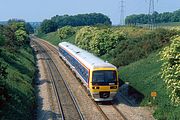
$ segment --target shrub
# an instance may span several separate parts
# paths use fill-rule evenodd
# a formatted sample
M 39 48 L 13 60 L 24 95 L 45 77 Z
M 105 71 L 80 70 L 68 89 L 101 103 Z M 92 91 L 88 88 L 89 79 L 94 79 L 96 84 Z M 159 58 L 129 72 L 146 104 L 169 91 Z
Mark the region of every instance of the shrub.
M 124 34 L 122 32 L 116 31 L 113 32 L 112 30 L 108 28 L 109 29 L 99 29 L 96 27 L 84 27 L 78 31 L 76 37 L 75 43 L 80 47 L 84 49 L 88 50 L 95 54 L 99 56 L 101 56 L 108 53 L 111 50 L 115 48 L 120 41 L 126 39 Z
M 19 46 L 24 44 L 28 38 L 28 35 L 25 31 L 21 30 L 17 30 L 15 33 L 15 34 L 17 41 L 17 45 L 19 45 Z
M 170 91 L 170 96 L 171 100 L 174 105 L 180 105 L 180 84 L 179 80 L 180 76 L 180 45 L 180 36 L 174 38 L 170 41 L 172 42 L 169 46 L 165 47 L 163 51 L 160 53 L 163 61 L 164 61 L 164 64 L 162 66 L 162 77 L 167 86 L 167 90 L 168 88 Z
M 92 39 L 94 35 L 95 31 L 99 30 L 98 29 L 97 27 L 92 27 L 86 26 L 82 28 L 76 33 L 75 41 L 75 45 L 76 44 L 83 49 L 88 50 L 90 50 L 90 42 Z
M 70 26 L 67 26 L 63 27 L 59 29 L 58 30 L 58 34 L 60 39 L 67 39 L 65 38 L 70 37 L 76 33 L 74 32 L 76 32 L 74 28 Z
M 112 63 L 117 66 L 123 66 L 138 60 L 146 57 L 151 53 L 159 49 L 168 44 L 169 44 L 170 38 L 174 35 L 178 34 L 178 32 L 177 31 L 162 29 L 157 29 L 153 31 L 143 32 L 142 33 L 140 36 L 139 31 L 143 31 L 141 30 L 135 30 L 133 31 L 138 33 L 129 34 L 127 30 L 125 32 L 124 27 L 122 31 L 124 31 L 126 35 L 126 39 L 122 41 L 119 41 L 115 48 L 110 51 L 107 55 L 106 55 L 102 57 L 106 59 Z M 121 29 L 117 30 L 120 34 Z

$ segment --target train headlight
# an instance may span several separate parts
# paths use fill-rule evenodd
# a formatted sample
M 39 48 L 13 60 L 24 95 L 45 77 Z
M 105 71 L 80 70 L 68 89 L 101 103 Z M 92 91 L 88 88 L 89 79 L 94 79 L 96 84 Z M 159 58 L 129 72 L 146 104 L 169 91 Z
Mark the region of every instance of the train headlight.
M 110 86 L 110 89 L 117 89 L 117 86 Z
M 99 89 L 101 87 L 92 87 L 92 89 Z

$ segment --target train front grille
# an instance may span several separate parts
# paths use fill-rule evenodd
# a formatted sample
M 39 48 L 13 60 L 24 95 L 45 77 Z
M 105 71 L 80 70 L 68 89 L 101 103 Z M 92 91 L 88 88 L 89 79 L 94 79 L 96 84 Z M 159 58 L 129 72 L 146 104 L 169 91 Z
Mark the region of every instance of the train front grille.
M 100 93 L 100 98 L 108 98 L 110 96 L 110 92 L 100 92 L 99 95 Z

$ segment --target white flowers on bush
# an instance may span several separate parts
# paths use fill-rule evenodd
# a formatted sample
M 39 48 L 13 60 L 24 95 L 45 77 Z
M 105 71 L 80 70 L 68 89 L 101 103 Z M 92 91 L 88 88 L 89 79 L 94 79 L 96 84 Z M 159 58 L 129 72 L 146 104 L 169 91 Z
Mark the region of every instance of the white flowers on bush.
M 164 62 L 164 64 L 162 66 L 162 77 L 167 86 L 168 90 L 171 92 L 169 96 L 170 96 L 172 103 L 177 106 L 178 105 L 180 105 L 180 36 L 175 36 L 177 37 L 172 38 L 170 46 L 165 47 L 163 51 L 159 54 L 161 54 L 161 57 Z

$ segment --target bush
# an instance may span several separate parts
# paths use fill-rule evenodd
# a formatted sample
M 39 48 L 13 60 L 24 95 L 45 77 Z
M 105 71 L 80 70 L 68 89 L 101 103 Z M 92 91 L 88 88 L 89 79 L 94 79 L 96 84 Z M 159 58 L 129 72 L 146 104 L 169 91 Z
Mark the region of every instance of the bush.
M 163 61 L 164 61 L 164 64 L 162 66 L 162 78 L 164 78 L 164 82 L 166 83 L 167 87 L 170 91 L 170 96 L 171 100 L 174 105 L 180 105 L 180 84 L 179 80 L 180 76 L 180 45 L 180 37 L 178 36 L 174 38 L 170 41 L 172 42 L 170 46 L 165 47 L 164 50 L 160 53 Z
M 157 30 L 145 32 L 147 30 L 144 30 L 144 33 L 142 30 L 135 30 L 133 31 L 138 33 L 129 34 L 127 30 L 123 30 L 125 32 L 126 36 L 127 39 L 119 42 L 116 47 L 106 54 L 103 58 L 106 59 L 112 63 L 117 66 L 123 66 L 138 60 L 146 57 L 151 53 L 159 49 L 168 44 L 169 44 L 170 38 L 175 35 L 179 33 L 178 32 L 173 30 L 159 29 L 155 29 Z M 119 34 L 122 30 L 119 29 Z M 142 32 L 141 36 L 139 32 L 140 31 Z
M 58 34 L 60 39 L 67 39 L 65 38 L 70 37 L 75 34 L 76 31 L 75 31 L 74 27 L 68 26 L 64 26 L 66 27 L 63 27 L 59 29 L 58 30 Z
M 75 45 L 76 44 L 83 49 L 90 51 L 90 42 L 92 39 L 94 35 L 95 31 L 99 30 L 98 29 L 97 27 L 92 27 L 86 26 L 82 28 L 76 33 L 75 41 Z
M 86 50 L 88 50 L 97 55 L 97 56 L 101 56 L 108 53 L 111 50 L 115 48 L 118 43 L 122 40 L 126 39 L 124 34 L 122 32 L 114 31 L 114 32 L 110 29 L 99 29 L 96 27 L 84 27 L 78 31 L 76 37 L 75 43 L 80 47 Z
M 17 41 L 17 45 L 21 46 L 22 45 L 27 41 L 28 37 L 28 35 L 25 31 L 21 30 L 17 30 L 15 33 L 15 34 Z

